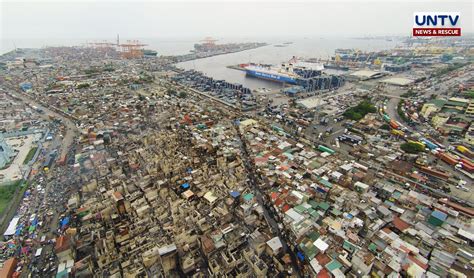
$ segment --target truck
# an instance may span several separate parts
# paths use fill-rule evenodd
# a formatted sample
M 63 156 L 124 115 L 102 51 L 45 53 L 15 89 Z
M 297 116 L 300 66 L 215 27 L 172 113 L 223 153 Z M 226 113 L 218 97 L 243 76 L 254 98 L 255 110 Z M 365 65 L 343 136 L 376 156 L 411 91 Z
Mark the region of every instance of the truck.
M 44 163 L 43 164 L 43 170 L 47 172 L 51 167 L 56 157 L 57 153 L 58 152 L 54 151 L 53 152 L 49 154 L 46 158 Z
M 303 126 L 308 127 L 310 123 L 307 121 L 302 119 L 298 119 L 297 122 L 299 124 Z
M 336 153 L 335 152 L 335 151 L 329 148 L 322 145 L 319 145 L 318 148 L 318 150 L 322 152 L 326 152 L 332 154 Z
M 364 139 L 359 136 L 355 135 L 344 134 L 337 137 L 337 139 L 341 142 L 349 142 L 353 144 L 360 144 L 362 141 Z
M 425 166 L 421 166 L 423 167 L 420 167 L 420 171 L 425 174 L 438 178 L 444 180 L 448 180 L 450 176 L 450 174 L 449 173 L 434 169 L 429 168 Z
M 458 164 L 458 160 L 454 157 L 453 156 L 443 152 L 439 152 L 438 155 L 439 158 L 443 161 L 452 166 L 456 166 L 454 165 Z
M 438 145 L 437 145 L 425 138 L 421 138 L 420 141 L 427 146 L 429 150 L 435 150 L 439 148 Z
M 474 152 L 473 152 L 469 149 L 466 147 L 462 145 L 458 145 L 457 147 L 456 145 L 456 150 L 460 152 L 463 155 L 467 157 L 472 159 L 473 157 L 474 159 Z
M 396 121 L 392 120 L 390 120 L 389 125 L 394 129 L 399 129 L 400 127 L 397 123 Z
M 462 169 L 470 173 L 473 173 L 474 171 L 474 164 L 468 160 L 463 158 L 460 161 L 460 162 Z
M 405 134 L 403 131 L 395 129 L 391 129 L 391 134 L 396 135 L 394 136 L 399 136 L 403 137 Z

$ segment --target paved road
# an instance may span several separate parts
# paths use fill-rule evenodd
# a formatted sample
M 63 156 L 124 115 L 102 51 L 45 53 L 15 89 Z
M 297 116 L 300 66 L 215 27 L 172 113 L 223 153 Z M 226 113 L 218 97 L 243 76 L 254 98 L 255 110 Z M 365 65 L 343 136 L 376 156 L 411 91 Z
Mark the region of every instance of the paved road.
M 50 120 L 50 118 L 60 119 L 65 127 L 65 134 L 62 139 L 57 135 L 53 141 L 48 145 L 48 151 L 52 151 L 54 149 L 59 148 L 59 154 L 67 154 L 73 143 L 75 137 L 79 132 L 79 131 L 74 122 L 68 117 L 61 113 L 57 109 L 51 108 L 37 100 L 31 98 L 21 93 L 15 92 L 14 90 L 10 90 L 8 94 L 18 99 L 31 106 L 35 106 L 43 111 L 43 113 L 39 115 L 44 119 Z M 45 178 L 44 195 L 37 194 L 33 202 L 30 206 L 36 210 L 37 209 L 44 205 L 50 207 L 54 212 L 53 216 L 49 225 L 42 227 L 38 235 L 39 238 L 43 235 L 47 235 L 51 237 L 57 226 L 60 210 L 62 209 L 61 205 L 55 206 L 50 203 L 50 194 L 56 194 L 55 198 L 57 198 L 57 193 L 53 188 L 53 182 L 46 182 Z M 46 245 L 43 249 L 43 257 L 50 253 L 52 249 L 52 245 Z M 25 268 L 22 275 L 28 275 L 29 271 Z M 40 245 L 36 245 L 35 248 L 40 248 Z
M 55 111 L 54 112 L 52 107 L 51 109 L 37 100 L 35 100 L 21 93 L 10 91 L 9 94 L 20 99 L 31 106 L 35 106 L 44 111 L 43 117 L 48 117 L 50 116 L 54 118 L 61 119 L 63 124 L 64 124 L 66 129 L 66 133 L 62 141 L 59 154 L 65 154 L 71 146 L 73 142 L 74 138 L 79 131 L 74 122 L 70 118 L 63 115 Z

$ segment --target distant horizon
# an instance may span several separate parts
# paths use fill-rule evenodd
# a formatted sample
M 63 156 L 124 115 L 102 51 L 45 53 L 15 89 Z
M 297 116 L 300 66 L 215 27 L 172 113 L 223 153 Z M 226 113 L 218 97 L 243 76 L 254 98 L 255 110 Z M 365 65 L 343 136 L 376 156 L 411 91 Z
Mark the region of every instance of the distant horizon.
M 51 46 L 80 46 L 89 43 L 106 41 L 114 44 L 117 38 L 108 36 L 106 37 L 88 37 L 79 37 L 75 38 L 71 37 L 43 38 L 0 38 L 0 55 L 1 55 L 14 50 L 16 43 L 16 48 L 39 48 Z M 392 38 L 407 38 L 411 37 L 410 34 L 389 34 L 385 35 L 336 36 L 326 35 L 298 36 L 271 36 L 249 37 L 242 36 L 212 37 L 218 40 L 218 43 L 225 43 L 234 42 L 231 40 L 237 40 L 236 42 L 249 41 L 274 43 L 279 40 L 292 40 L 315 39 L 339 39 L 343 40 L 371 38 L 377 39 Z M 197 43 L 206 37 L 190 36 L 186 37 L 174 36 L 165 37 L 161 36 L 150 36 L 148 37 L 138 37 L 134 38 L 120 37 L 120 41 L 124 42 L 128 40 L 138 40 L 144 42 L 147 40 L 154 40 L 163 43 Z M 473 32 L 468 33 L 463 33 L 462 37 L 470 37 L 474 36 Z M 24 45 L 23 42 L 36 42 L 32 45 Z
M 348 38 L 370 36 L 409 36 L 413 23 L 413 13 L 423 11 L 452 11 L 461 13 L 461 24 L 464 34 L 473 32 L 473 3 L 463 0 L 445 1 L 429 0 L 413 2 L 397 1 L 338 1 L 274 2 L 210 2 L 206 1 L 182 2 L 166 2 L 160 1 L 128 2 L 118 1 L 87 1 L 69 2 L 65 1 L 15 2 L 0 2 L 1 18 L 0 38 L 5 40 L 54 38 L 59 39 L 72 39 L 107 38 L 114 39 L 117 33 L 126 38 L 199 38 L 209 36 L 220 38 L 250 38 L 329 37 Z
M 111 43 L 115 43 L 115 40 L 109 37 L 105 38 L 33 38 L 29 39 L 25 38 L 21 39 L 1 39 L 0 56 L 15 49 L 15 44 L 17 49 L 40 48 L 52 46 L 52 47 L 61 46 L 67 47 L 76 46 L 82 46 L 90 43 L 106 41 Z M 283 42 L 285 40 L 303 40 L 307 39 L 311 40 L 318 39 L 341 40 L 363 39 L 365 37 L 369 38 L 382 39 L 389 37 L 392 38 L 403 38 L 410 37 L 407 35 L 386 35 L 384 36 L 358 36 L 348 37 L 326 36 L 318 36 L 298 37 L 294 36 L 282 37 L 263 37 L 259 38 L 243 37 L 213 37 L 217 40 L 217 44 L 221 43 L 242 42 L 264 42 L 272 44 L 273 43 Z M 157 42 L 165 44 L 169 43 L 188 44 L 193 45 L 200 42 L 205 37 L 153 37 L 131 38 L 124 38 L 120 37 L 120 41 L 124 42 L 128 40 L 138 40 L 144 43 L 151 40 Z M 155 50 L 160 50 L 155 48 L 151 48 Z M 193 50 L 190 47 L 188 51 Z

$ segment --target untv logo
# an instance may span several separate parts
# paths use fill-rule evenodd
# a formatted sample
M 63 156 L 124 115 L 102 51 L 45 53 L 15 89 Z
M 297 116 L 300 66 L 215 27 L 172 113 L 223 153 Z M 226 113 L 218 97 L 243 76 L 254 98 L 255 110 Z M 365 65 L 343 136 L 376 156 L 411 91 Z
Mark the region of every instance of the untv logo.
M 460 13 L 456 12 L 415 12 L 414 15 L 413 36 L 461 36 L 460 19 L 461 18 Z

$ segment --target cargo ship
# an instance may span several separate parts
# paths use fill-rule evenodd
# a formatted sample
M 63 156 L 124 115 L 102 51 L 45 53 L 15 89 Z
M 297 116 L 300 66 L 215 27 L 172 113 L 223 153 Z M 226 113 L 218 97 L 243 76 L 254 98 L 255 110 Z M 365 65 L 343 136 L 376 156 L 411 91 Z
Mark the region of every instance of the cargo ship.
M 279 67 L 267 65 L 253 64 L 246 65 L 244 68 L 247 76 L 250 76 L 277 82 L 292 84 L 297 84 L 298 80 L 301 79 L 314 77 L 320 75 L 320 73 L 323 68 L 323 66 L 319 64 L 309 63 L 289 63 L 287 64 L 283 64 Z
M 298 76 L 291 72 L 276 68 L 262 65 L 249 65 L 245 67 L 246 75 L 262 79 L 279 82 L 291 84 L 296 84 L 297 82 Z
M 158 52 L 154 50 L 144 49 L 143 51 L 143 55 L 146 57 L 156 57 L 158 53 Z

